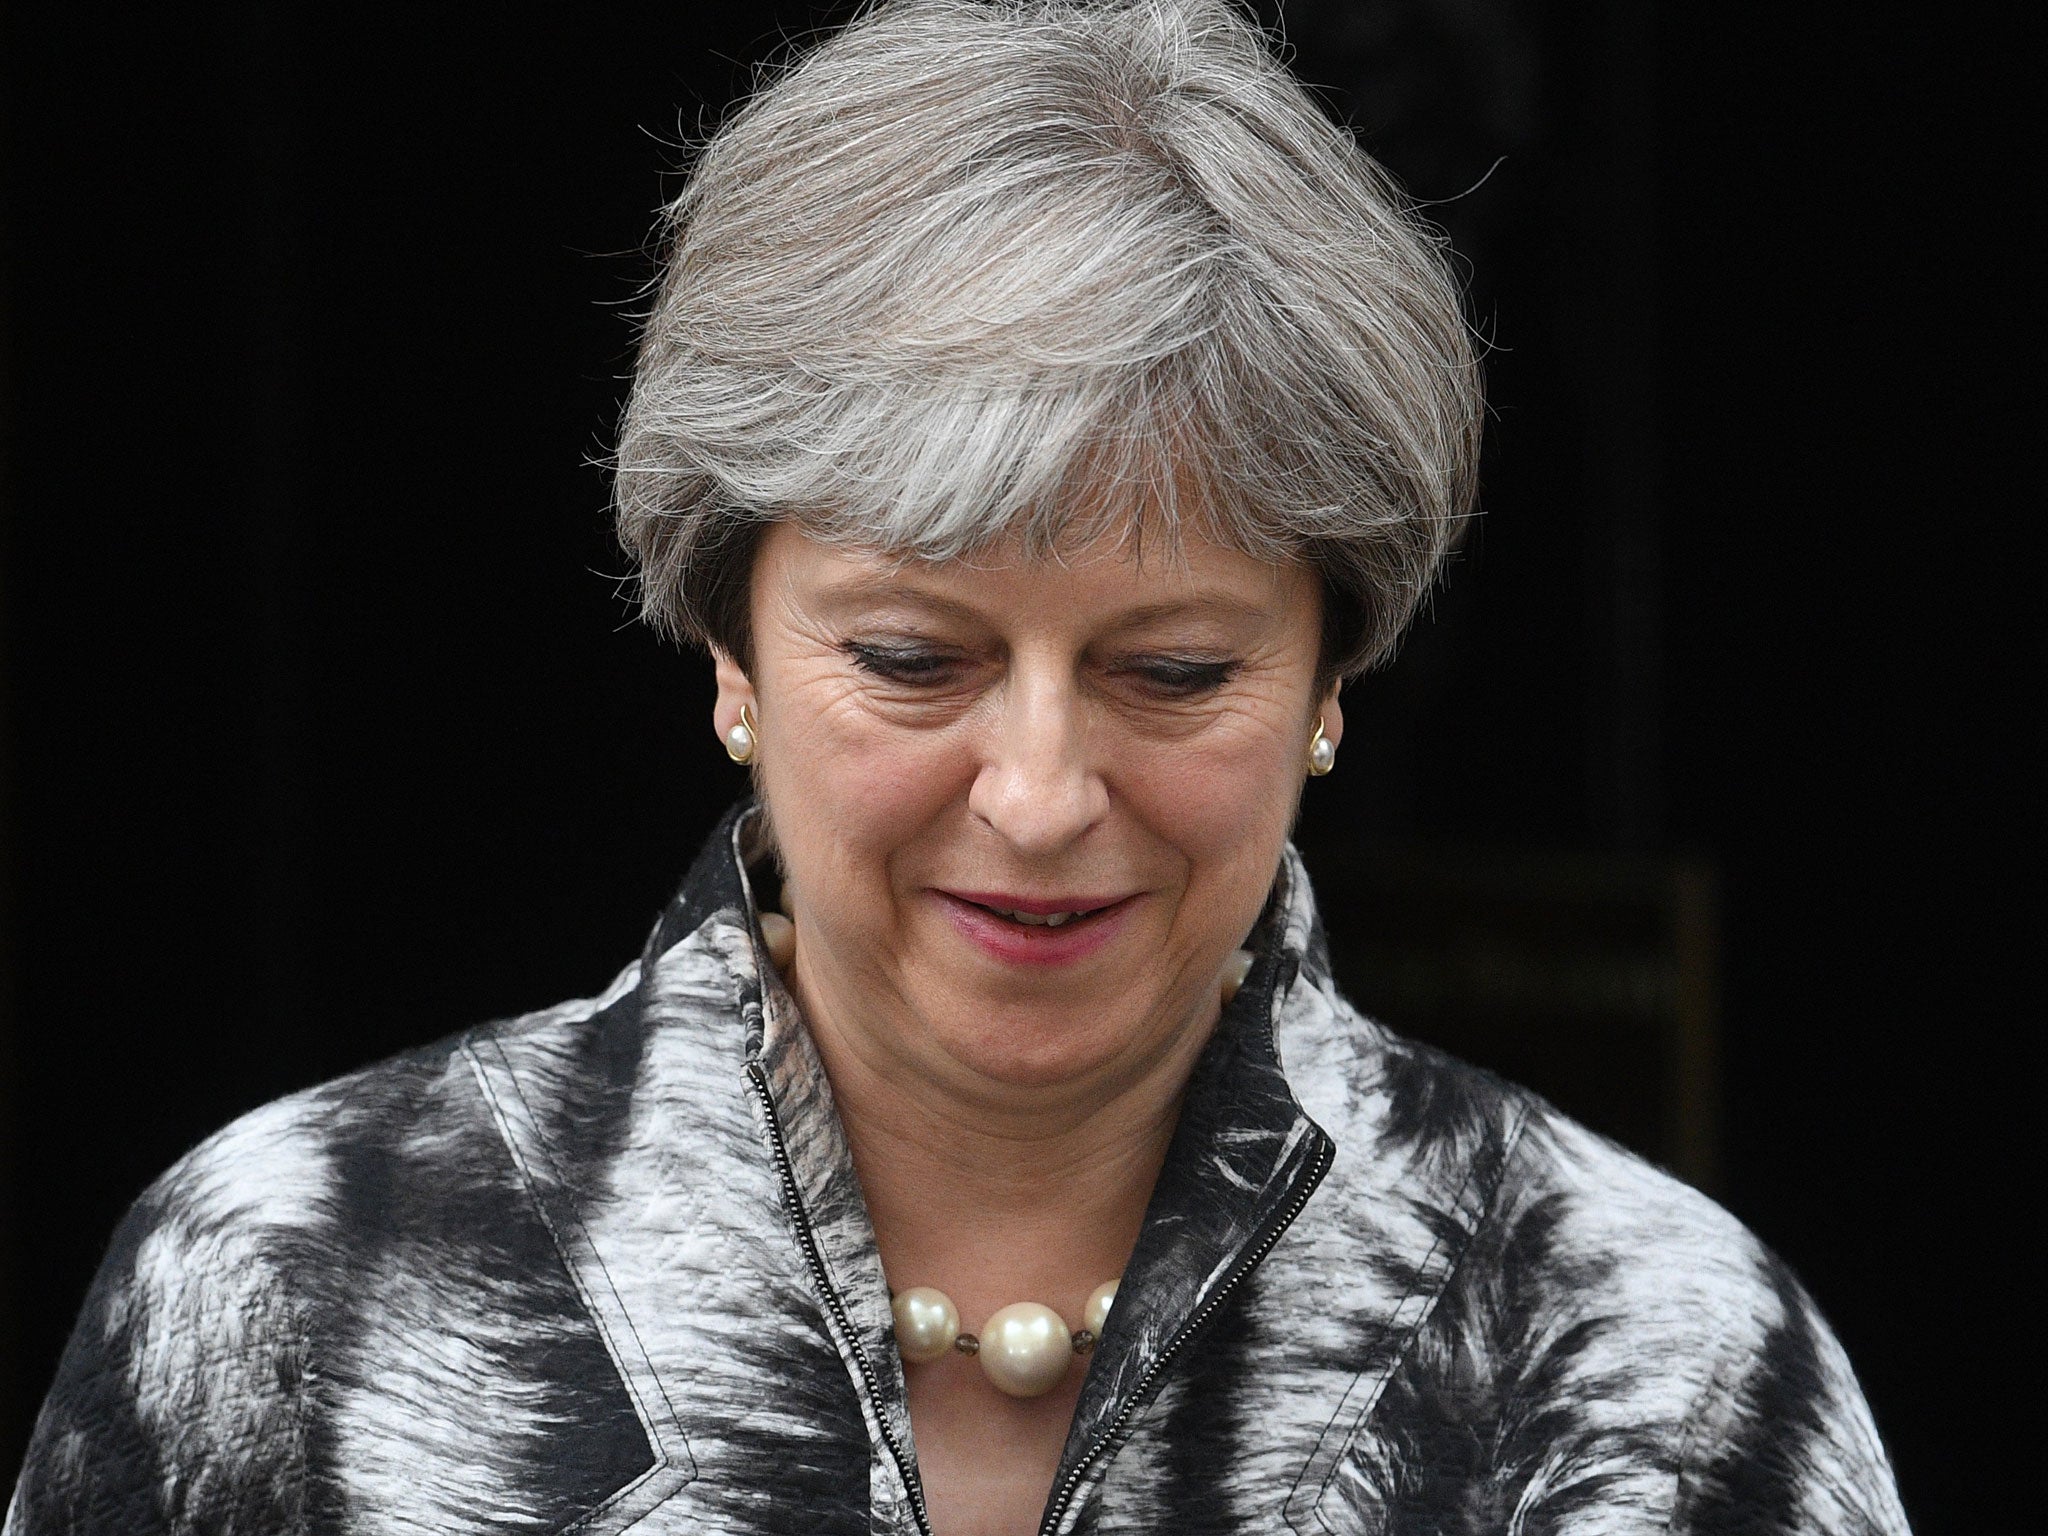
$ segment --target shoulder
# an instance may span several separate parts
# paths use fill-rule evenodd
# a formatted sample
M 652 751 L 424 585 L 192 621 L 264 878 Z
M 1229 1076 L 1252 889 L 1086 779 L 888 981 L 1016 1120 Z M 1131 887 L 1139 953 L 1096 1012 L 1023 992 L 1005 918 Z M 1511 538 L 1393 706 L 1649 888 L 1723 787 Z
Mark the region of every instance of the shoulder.
M 638 967 L 631 967 L 604 993 L 457 1032 L 259 1107 L 206 1138 L 159 1177 L 135 1205 L 128 1222 L 142 1224 L 179 1251 L 186 1265 L 208 1269 L 229 1258 L 224 1245 L 254 1245 L 278 1262 L 303 1273 L 321 1247 L 350 1248 L 452 1183 L 490 1183 L 504 1154 L 490 1095 L 484 1089 L 484 1061 L 532 1063 L 527 1079 L 548 1095 L 573 1096 L 579 1078 L 604 1076 L 601 1040 L 607 1015 L 630 998 Z
M 1306 1110 L 1332 1134 L 1340 1149 L 1338 1173 L 1426 1203 L 1461 1206 L 1469 1212 L 1471 1238 L 1513 1232 L 1579 1273 L 1573 1293 L 1595 1272 L 1634 1295 L 1647 1310 L 1656 1296 L 1684 1296 L 1684 1314 L 1695 1321 L 1775 1311 L 1786 1270 L 1746 1228 L 1715 1201 L 1629 1150 L 1575 1122 L 1531 1090 L 1384 1027 L 1355 1009 L 1325 977 L 1306 978 L 1288 1007 L 1283 1038 L 1289 1078 Z
M 1459 1206 L 1467 1213 L 1457 1282 L 1486 1284 L 1516 1296 L 1519 1306 L 1579 1314 L 1603 1334 L 1680 1347 L 1702 1384 L 1718 1359 L 1752 1355 L 1775 1329 L 1819 1318 L 1789 1268 L 1718 1202 L 1630 1150 L 1578 1123 L 1535 1093 L 1423 1043 L 1392 1033 L 1336 998 L 1331 1018 L 1351 1040 L 1339 1142 L 1371 1150 L 1362 1163 L 1407 1198 Z
M 1485 1147 L 1471 1180 L 1484 1186 L 1484 1215 L 1475 1221 L 1460 1280 L 1513 1296 L 1526 1316 L 1549 1315 L 1556 1326 L 1580 1326 L 1587 1340 L 1606 1339 L 1638 1361 L 1654 1358 L 1667 1363 L 1689 1407 L 1715 1382 L 1748 1376 L 1766 1364 L 1819 1390 L 1855 1389 L 1838 1346 L 1810 1295 L 1785 1261 L 1718 1202 L 1645 1158 L 1580 1124 L 1536 1094 L 1424 1045 L 1389 1035 L 1386 1046 L 1390 1141 L 1418 1153 L 1432 1140 L 1460 1139 Z
M 136 1200 L 115 1230 L 39 1415 L 10 1509 L 8 1532 L 158 1530 L 174 1506 L 214 1512 L 223 1529 L 296 1529 L 303 1514 L 305 1447 L 300 1400 L 307 1374 L 305 1322 L 277 1257 L 280 1243 L 314 1223 L 326 1180 L 309 1095 L 297 1095 L 246 1115 L 181 1158 Z
M 1500 1223 L 1508 1246 L 1536 1226 L 1552 1261 L 1536 1267 L 1532 1299 L 1580 1337 L 1618 1394 L 1654 1411 L 1644 1421 L 1675 1428 L 1673 1530 L 1906 1531 L 1886 1449 L 1847 1355 L 1812 1297 L 1788 1264 L 1717 1202 L 1539 1102 L 1526 1135 L 1525 1171 L 1507 1192 Z
M 1307 1085 L 1345 1125 L 1335 1138 L 1358 1149 L 1350 1178 L 1377 1186 L 1375 1204 L 1411 1200 L 1436 1213 L 1428 1230 L 1449 1249 L 1388 1401 L 1421 1423 L 1455 1401 L 1459 1418 L 1497 1412 L 1504 1447 L 1512 1424 L 1543 1426 L 1527 1455 L 1592 1479 L 1629 1467 L 1647 1509 L 1676 1496 L 1673 1530 L 1905 1530 L 1886 1455 L 1848 1361 L 1814 1302 L 1786 1264 L 1721 1205 L 1637 1155 L 1578 1124 L 1530 1091 L 1372 1023 L 1327 988 L 1317 1010 L 1327 1036 L 1303 1054 L 1312 1075 L 1339 1080 Z
M 479 1082 L 478 1043 L 543 1060 L 568 1052 L 604 1004 L 600 998 L 461 1033 L 259 1107 L 212 1134 L 173 1164 L 137 1198 L 114 1233 L 40 1414 L 14 1501 L 14 1531 L 156 1530 L 165 1509 L 205 1510 L 221 1530 L 294 1530 L 304 1513 L 308 1424 L 357 1383 L 433 1361 L 438 1318 L 455 1324 L 499 1315 L 499 1334 L 585 1331 L 560 1268 L 529 1261 L 553 1250 Z M 490 1282 L 489 1275 L 526 1266 L 537 1274 L 522 1287 Z M 495 1336 L 478 1320 L 474 1343 L 482 1351 Z
M 259 1107 L 206 1138 L 163 1173 L 134 1204 L 118 1232 L 101 1280 L 114 1276 L 146 1302 L 166 1302 L 181 1283 L 269 1274 L 310 1306 L 320 1303 L 332 1277 L 360 1269 L 370 1255 L 404 1243 L 426 1226 L 458 1237 L 490 1226 L 495 1196 L 524 1198 L 524 1188 L 501 1134 L 504 1109 L 490 1089 L 488 1063 L 519 1062 L 531 1112 L 574 1111 L 581 1084 L 606 1078 L 605 1024 L 630 998 L 638 967 L 630 967 L 605 993 L 455 1033 Z

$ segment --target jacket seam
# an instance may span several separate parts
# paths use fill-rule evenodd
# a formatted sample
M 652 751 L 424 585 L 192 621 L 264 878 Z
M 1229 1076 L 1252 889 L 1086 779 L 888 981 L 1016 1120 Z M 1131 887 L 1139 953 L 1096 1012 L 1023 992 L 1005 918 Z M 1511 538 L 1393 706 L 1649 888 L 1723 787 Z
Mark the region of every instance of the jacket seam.
M 577 1269 L 575 1259 L 562 1242 L 557 1223 L 546 1206 L 525 1157 L 508 1134 L 501 1118 L 498 1127 L 500 1136 L 512 1156 L 531 1203 L 550 1236 L 550 1240 L 576 1288 L 593 1328 L 606 1338 L 608 1344 L 613 1343 L 612 1332 L 591 1302 Z M 588 1253 L 614 1296 L 618 1292 L 601 1253 L 591 1244 Z M 629 1316 L 621 1306 L 622 1318 L 637 1350 L 645 1357 L 645 1346 Z M 485 1077 L 479 1076 L 480 1084 L 496 1112 L 502 1109 L 498 1096 Z M 652 1381 L 672 1417 L 675 1411 L 657 1374 Z M 641 1396 L 623 1369 L 619 1370 L 623 1386 L 638 1400 Z M 512 1089 L 530 1118 L 533 1110 L 514 1081 Z M 659 1440 L 649 1425 L 650 1438 L 656 1442 L 653 1448 L 660 1452 Z
M 593 1304 L 575 1256 L 564 1243 L 556 1219 L 548 1209 L 528 1161 L 508 1123 L 504 1107 L 478 1051 L 475 1031 L 463 1039 L 463 1051 L 470 1061 L 472 1074 L 490 1107 L 495 1129 L 511 1158 L 529 1202 L 544 1227 L 588 1320 L 604 1343 L 619 1382 L 632 1401 L 651 1453 L 650 1465 L 595 1505 L 581 1512 L 556 1531 L 559 1536 L 586 1528 L 666 1470 L 682 1467 L 694 1479 L 694 1461 L 674 1458 L 601 1310 Z M 648 1361 L 649 1379 L 680 1434 L 679 1419 L 630 1316 L 620 1302 L 620 1317 L 641 1359 Z M 616 1300 L 617 1290 L 601 1254 L 585 1237 L 589 1256 Z M 533 1112 L 514 1078 L 510 1086 L 530 1118 Z M 649 1511 L 631 1520 L 622 1530 L 638 1525 Z
M 1716 1365 L 1689 1407 L 1681 1428 L 1676 1466 L 1674 1470 L 1672 1503 L 1664 1527 L 1667 1536 L 1673 1536 L 1679 1529 L 1677 1522 L 1687 1490 L 1688 1477 L 1697 1436 L 1708 1407 L 1726 1379 L 1732 1362 L 1725 1359 Z
M 1518 1097 L 1501 1148 L 1498 1179 L 1485 1207 L 1463 1239 L 1443 1275 L 1433 1288 L 1417 1287 L 1405 1292 L 1395 1309 L 1396 1316 L 1408 1302 L 1428 1289 L 1428 1298 L 1406 1330 L 1399 1347 L 1367 1401 L 1361 1404 L 1315 1493 L 1315 1501 L 1309 1512 L 1319 1527 L 1335 1536 L 1340 1536 L 1324 1517 L 1321 1505 L 1356 1440 L 1389 1385 L 1400 1372 L 1431 1316 L 1455 1282 L 1465 1257 L 1493 1217 L 1501 1189 L 1507 1185 L 1507 1169 L 1519 1145 L 1529 1117 L 1528 1101 Z M 1459 1206 L 1481 1171 L 1476 1158 L 1461 1183 L 1452 1205 Z M 1424 1258 L 1422 1268 L 1444 1248 L 1446 1239 L 1438 1237 Z
M 300 1353 L 292 1393 L 292 1407 L 298 1498 L 297 1531 L 310 1534 L 312 1527 L 310 1424 L 307 1401 L 315 1371 L 312 1329 L 308 1317 L 291 1289 L 289 1273 L 280 1265 L 278 1276 L 278 1291 L 292 1322 Z

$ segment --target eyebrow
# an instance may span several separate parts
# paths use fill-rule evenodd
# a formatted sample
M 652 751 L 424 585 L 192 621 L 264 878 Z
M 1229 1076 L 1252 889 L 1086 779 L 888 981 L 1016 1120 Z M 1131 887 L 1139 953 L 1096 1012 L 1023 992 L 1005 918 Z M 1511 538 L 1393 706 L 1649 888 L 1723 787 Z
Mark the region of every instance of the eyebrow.
M 864 603 L 904 602 L 951 617 L 974 622 L 985 622 L 987 617 L 968 604 L 939 595 L 910 582 L 887 576 L 855 576 L 832 582 L 821 592 L 821 600 L 829 607 L 842 610 Z
M 827 606 L 841 610 L 863 603 L 903 602 L 940 615 L 972 623 L 989 623 L 988 615 L 968 603 L 932 591 L 914 582 L 891 576 L 853 576 L 829 585 L 820 596 Z M 1270 608 L 1218 593 L 1196 594 L 1183 598 L 1140 605 L 1115 615 L 1110 627 L 1120 630 L 1140 628 L 1150 623 L 1178 618 L 1215 616 L 1241 620 L 1262 620 L 1270 616 Z

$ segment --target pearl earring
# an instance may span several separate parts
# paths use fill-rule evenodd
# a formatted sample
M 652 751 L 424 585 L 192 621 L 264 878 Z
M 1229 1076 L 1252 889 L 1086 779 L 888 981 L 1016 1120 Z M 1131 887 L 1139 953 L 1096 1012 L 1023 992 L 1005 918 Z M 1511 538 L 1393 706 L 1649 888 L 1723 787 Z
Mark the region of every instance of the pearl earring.
M 1221 984 L 1221 1001 L 1227 1007 L 1240 990 L 1256 958 L 1249 950 L 1239 949 L 1233 952 L 1226 964 Z
M 754 723 L 748 705 L 743 704 L 740 714 L 740 721 L 729 730 L 724 739 L 725 751 L 734 763 L 745 765 L 753 760 L 756 749 L 756 736 Z
M 1312 776 L 1324 776 L 1332 771 L 1336 758 L 1336 745 L 1326 736 L 1323 717 L 1319 715 L 1308 748 L 1308 773 Z

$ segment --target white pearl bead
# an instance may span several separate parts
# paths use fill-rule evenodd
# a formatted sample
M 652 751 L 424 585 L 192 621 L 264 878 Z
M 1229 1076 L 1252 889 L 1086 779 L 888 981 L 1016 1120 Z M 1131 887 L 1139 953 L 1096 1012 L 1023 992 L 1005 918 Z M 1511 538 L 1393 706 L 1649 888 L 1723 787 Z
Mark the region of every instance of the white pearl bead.
M 940 1358 L 952 1350 L 959 1333 L 959 1318 L 954 1302 L 943 1292 L 931 1287 L 913 1287 L 895 1296 L 892 1303 L 899 1352 L 906 1361 L 924 1363 Z
M 777 912 L 770 911 L 759 914 L 759 922 L 770 960 L 777 970 L 786 971 L 793 959 L 795 943 L 794 923 L 787 917 Z
M 1102 1334 L 1118 1288 L 1118 1281 L 1110 1281 L 1096 1288 L 1089 1297 L 1085 1306 L 1083 1327 L 1099 1340 Z
M 734 762 L 745 764 L 751 760 L 754 750 L 754 737 L 752 731 L 744 724 L 735 724 L 725 736 L 725 744 L 728 755 Z
M 1336 757 L 1336 745 L 1326 737 L 1319 734 L 1312 743 L 1309 754 L 1310 773 L 1320 776 L 1328 774 L 1333 769 Z
M 1071 1334 L 1060 1314 L 1040 1303 L 1020 1302 L 1001 1308 L 991 1316 L 979 1334 L 978 1361 L 994 1386 L 1013 1397 L 1034 1397 L 1047 1392 L 1065 1377 L 1075 1358 Z
M 1226 963 L 1221 985 L 1221 999 L 1226 1006 L 1230 1003 L 1240 989 L 1254 962 L 1254 955 L 1248 950 L 1239 949 L 1233 952 Z

